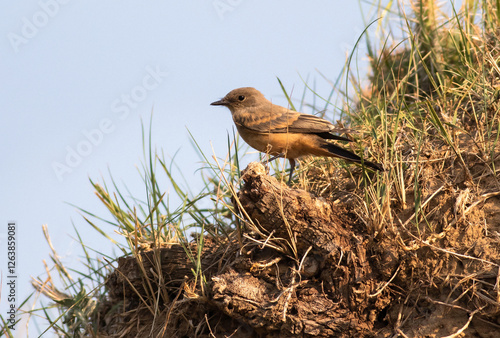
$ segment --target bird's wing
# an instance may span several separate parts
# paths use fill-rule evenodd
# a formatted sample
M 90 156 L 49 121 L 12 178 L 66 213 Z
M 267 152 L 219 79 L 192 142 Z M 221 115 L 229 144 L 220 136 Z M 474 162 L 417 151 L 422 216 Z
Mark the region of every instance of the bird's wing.
M 334 127 L 332 123 L 326 120 L 316 116 L 307 114 L 301 114 L 299 113 L 296 120 L 291 123 L 288 127 L 288 131 L 291 132 L 314 133 L 318 133 L 329 132 L 334 131 Z
M 281 107 L 274 106 L 269 114 L 263 114 L 262 110 L 258 111 L 251 111 L 243 116 L 238 116 L 239 124 L 247 128 L 260 133 L 293 133 L 316 134 L 325 139 L 335 139 L 339 140 L 350 141 L 349 139 L 331 134 L 333 132 L 349 132 L 349 130 L 337 130 L 331 122 L 316 116 L 308 114 L 304 114 Z
M 238 116 L 241 124 L 248 128 L 257 132 L 266 133 L 284 133 L 288 132 L 297 133 L 316 133 L 329 132 L 334 129 L 334 126 L 328 121 L 313 115 L 304 114 L 281 107 L 277 106 L 273 106 L 272 110 L 268 110 L 270 113 L 265 113 L 260 109 L 255 109 L 255 111 L 252 109 L 242 116 Z

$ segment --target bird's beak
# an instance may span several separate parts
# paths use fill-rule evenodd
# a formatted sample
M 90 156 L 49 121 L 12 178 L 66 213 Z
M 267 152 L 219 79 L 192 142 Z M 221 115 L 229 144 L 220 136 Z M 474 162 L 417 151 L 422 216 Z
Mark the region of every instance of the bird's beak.
M 219 105 L 226 106 L 227 104 L 227 103 L 224 99 L 220 99 L 222 100 L 216 101 L 211 103 L 210 105 L 217 106 L 221 106 Z

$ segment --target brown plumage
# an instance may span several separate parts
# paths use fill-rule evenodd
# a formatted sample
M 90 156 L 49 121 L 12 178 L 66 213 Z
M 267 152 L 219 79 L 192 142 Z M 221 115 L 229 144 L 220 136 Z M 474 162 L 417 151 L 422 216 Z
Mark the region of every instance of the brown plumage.
M 351 141 L 348 139 L 332 133 L 345 131 L 338 129 L 330 122 L 314 115 L 300 113 L 271 103 L 256 89 L 249 87 L 235 89 L 228 93 L 223 99 L 211 103 L 211 105 L 220 105 L 228 107 L 232 114 L 233 120 L 242 138 L 252 147 L 260 151 L 276 157 L 284 157 L 289 159 L 291 167 L 289 183 L 295 166 L 295 159 L 307 155 L 334 157 L 342 158 L 346 160 L 359 163 L 376 170 L 384 171 L 380 164 L 361 159 L 358 155 L 325 140 L 336 140 Z

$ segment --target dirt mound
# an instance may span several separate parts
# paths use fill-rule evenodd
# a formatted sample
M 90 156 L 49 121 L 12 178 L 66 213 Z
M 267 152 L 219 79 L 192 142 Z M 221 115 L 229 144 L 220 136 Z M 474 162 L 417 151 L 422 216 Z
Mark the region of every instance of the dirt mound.
M 108 278 L 109 304 L 103 312 L 102 335 L 136 337 L 151 332 L 168 336 L 228 336 L 239 337 L 262 336 L 392 336 L 394 332 L 415 336 L 438 337 L 454 333 L 471 322 L 464 331 L 465 336 L 493 337 L 498 327 L 500 308 L 498 301 L 499 261 L 499 236 L 486 222 L 495 220 L 498 214 L 484 211 L 498 207 L 499 198 L 492 194 L 482 194 L 479 199 L 472 199 L 467 189 L 459 191 L 443 185 L 429 187 L 429 195 L 422 199 L 429 212 L 426 220 L 436 228 L 432 232 L 427 228 L 409 230 L 408 225 L 415 217 L 411 210 L 401 210 L 394 225 L 378 240 L 368 233 L 366 226 L 349 203 L 319 198 L 305 191 L 291 189 L 266 174 L 261 164 L 252 163 L 242 176 L 245 183 L 238 195 L 238 206 L 249 220 L 241 240 L 219 243 L 214 238 L 204 242 L 202 268 L 206 289 L 200 290 L 190 276 L 189 270 L 194 268 L 179 244 L 140 254 L 141 265 L 135 257 L 120 259 L 118 269 Z M 162 298 L 161 309 L 148 309 L 144 300 Z M 122 304 L 110 311 L 111 304 Z

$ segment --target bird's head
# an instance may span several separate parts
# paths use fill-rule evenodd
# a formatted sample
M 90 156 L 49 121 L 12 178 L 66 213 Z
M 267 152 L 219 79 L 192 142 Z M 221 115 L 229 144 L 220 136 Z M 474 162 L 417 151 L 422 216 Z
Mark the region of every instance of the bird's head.
M 228 107 L 232 113 L 240 109 L 250 108 L 254 108 L 269 102 L 264 96 L 264 95 L 257 90 L 251 87 L 245 87 L 241 88 L 235 89 L 228 93 L 225 97 L 218 101 L 212 102 L 211 105 L 219 105 Z

